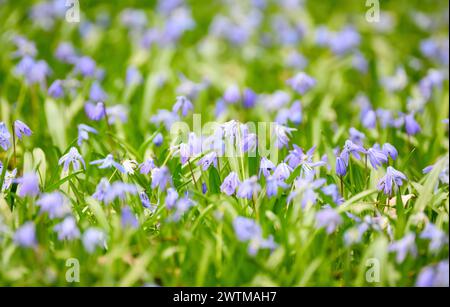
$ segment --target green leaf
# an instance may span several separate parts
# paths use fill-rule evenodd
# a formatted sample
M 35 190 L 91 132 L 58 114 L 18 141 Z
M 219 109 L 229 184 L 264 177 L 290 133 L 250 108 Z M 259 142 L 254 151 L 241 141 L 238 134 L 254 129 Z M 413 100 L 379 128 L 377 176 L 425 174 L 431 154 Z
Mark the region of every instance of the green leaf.
M 209 170 L 209 184 L 208 189 L 209 187 L 209 192 L 215 194 L 220 192 L 221 181 L 220 176 L 216 168 L 215 167 L 211 167 Z

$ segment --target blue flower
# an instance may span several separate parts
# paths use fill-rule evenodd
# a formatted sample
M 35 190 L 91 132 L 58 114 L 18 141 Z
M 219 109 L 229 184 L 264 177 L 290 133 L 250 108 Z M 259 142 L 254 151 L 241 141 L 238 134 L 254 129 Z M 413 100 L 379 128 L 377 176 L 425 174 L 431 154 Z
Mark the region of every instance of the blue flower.
M 170 130 L 171 126 L 176 122 L 179 120 L 179 116 L 175 113 L 171 112 L 167 110 L 158 110 L 156 115 L 152 116 L 150 120 L 153 123 L 158 126 L 162 123 L 163 123 L 166 129 L 166 130 Z
M 371 164 L 374 169 L 376 169 L 383 164 L 388 162 L 388 157 L 385 153 L 374 146 L 374 147 L 368 149 L 367 151 L 367 155 Z
M 353 127 L 352 126 L 349 130 L 350 136 L 350 140 L 354 143 L 358 145 L 362 146 L 365 138 L 366 138 L 365 134 L 359 131 Z
M 370 129 L 374 129 L 376 126 L 376 112 L 370 109 L 365 111 L 362 114 L 362 125 L 366 128 Z
M 32 197 L 36 196 L 40 193 L 39 186 L 39 179 L 35 172 L 29 172 L 27 173 L 26 173 L 21 177 L 15 180 L 19 185 L 18 189 L 19 189 L 18 195 L 21 197 L 30 196 Z
M 420 132 L 421 130 L 421 128 L 417 122 L 414 117 L 414 113 L 410 113 L 412 114 L 409 114 L 404 117 L 405 127 L 406 131 L 408 135 L 414 135 Z
M 112 154 L 108 154 L 104 159 L 95 160 L 89 163 L 92 165 L 100 165 L 99 168 L 102 169 L 114 167 L 122 173 L 126 173 L 125 168 L 119 163 L 115 161 Z
M 255 105 L 258 97 L 256 93 L 251 89 L 250 88 L 246 88 L 245 90 L 244 88 L 243 94 L 242 101 L 244 108 L 253 108 Z
M 334 209 L 330 208 L 325 208 L 316 213 L 316 226 L 319 228 L 326 228 L 326 232 L 329 234 L 333 233 L 336 229 L 343 221 L 341 216 Z
M 347 166 L 349 162 L 350 155 L 353 155 L 356 159 L 360 160 L 361 158 L 360 154 L 366 152 L 364 148 L 361 146 L 356 144 L 349 140 L 347 140 L 344 145 L 344 148 L 341 153 L 341 157 L 344 161 Z
M 236 235 L 239 241 L 244 242 L 249 242 L 249 246 L 248 250 L 249 254 L 253 256 L 257 253 L 260 248 L 267 248 L 273 250 L 276 246 L 272 236 L 269 236 L 267 240 L 262 237 L 262 232 L 261 228 L 254 220 L 240 216 L 237 216 L 233 221 L 233 227 Z
M 222 192 L 230 196 L 234 194 L 236 190 L 240 183 L 238 176 L 236 173 L 237 172 L 230 172 L 228 176 L 226 177 L 222 183 L 220 188 Z
M 139 223 L 136 217 L 128 206 L 122 208 L 121 217 L 121 223 L 123 228 L 131 227 L 132 228 L 138 228 L 139 224 Z
M 441 230 L 431 223 L 428 223 L 422 233 L 420 234 L 420 238 L 430 240 L 429 250 L 435 252 L 440 251 L 443 246 L 448 245 L 448 236 Z
M 46 212 L 51 220 L 52 219 L 59 218 L 63 217 L 71 212 L 71 210 L 67 200 L 64 195 L 59 192 L 48 193 L 42 194 L 38 201 L 36 203 L 40 208 L 40 213 Z
M 71 64 L 75 62 L 77 58 L 77 56 L 74 48 L 72 44 L 68 42 L 61 42 L 58 46 L 55 52 L 55 57 L 59 60 L 63 62 Z
M 141 174 L 145 174 L 145 175 L 152 171 L 155 167 L 156 167 L 153 159 L 151 158 L 149 158 L 144 161 L 144 162 L 139 165 L 140 171 Z
M 297 91 L 298 93 L 302 95 L 304 94 L 316 85 L 316 80 L 309 76 L 305 73 L 301 72 L 297 74 L 292 78 L 287 80 L 286 83 L 291 86 L 293 90 Z
M 390 252 L 395 252 L 396 254 L 396 259 L 397 263 L 402 263 L 405 259 L 408 254 L 409 254 L 414 257 L 418 256 L 417 255 L 417 248 L 415 242 L 415 235 L 412 233 L 408 233 L 401 239 L 390 244 L 390 245 L 388 249 Z
M 278 180 L 284 180 L 288 179 L 293 169 L 287 164 L 283 162 L 276 166 L 276 168 L 273 173 L 274 178 Z
M 274 176 L 268 176 L 266 179 L 266 192 L 268 197 L 270 198 L 277 195 L 280 187 L 284 189 L 288 189 L 288 185 L 282 180 L 278 179 Z
M 80 237 L 80 232 L 78 228 L 74 217 L 70 216 L 68 216 L 60 223 L 56 225 L 55 225 L 54 229 L 58 234 L 58 240 L 62 241 L 63 240 L 72 240 L 76 239 Z
M 257 177 L 255 176 L 249 177 L 251 178 L 245 180 L 239 185 L 238 189 L 237 196 L 241 198 L 250 199 L 257 193 L 260 191 L 260 186 L 257 181 Z
M 23 135 L 28 136 L 30 136 L 32 133 L 31 129 L 24 123 L 23 122 L 19 120 L 15 120 L 14 123 L 14 131 L 16 135 L 19 139 L 22 139 Z
M 449 287 L 449 263 L 448 259 L 440 262 L 436 265 L 431 265 L 424 268 L 420 273 L 417 279 L 416 284 L 417 287 Z
M 201 166 L 203 171 L 206 171 L 211 165 L 212 163 L 217 169 L 217 153 L 214 151 L 211 152 L 205 155 L 198 161 L 197 165 Z
M 191 110 L 193 110 L 193 106 L 190 100 L 188 99 L 184 96 L 179 96 L 176 98 L 176 102 L 174 105 L 172 110 L 174 113 L 178 113 L 180 110 L 183 117 L 187 116 L 188 112 Z
M 85 105 L 85 112 L 89 119 L 96 121 L 98 121 L 105 117 L 105 106 L 103 102 L 99 102 L 94 105 L 93 103 L 89 102 L 88 101 Z
M 106 246 L 106 236 L 104 232 L 98 229 L 94 228 L 88 228 L 84 233 L 82 238 L 82 242 L 84 247 L 88 253 L 93 253 L 97 247 L 100 247 L 105 248 Z
M 35 247 L 37 246 L 37 242 L 36 235 L 35 225 L 33 222 L 29 221 L 24 224 L 18 229 L 16 231 L 14 235 L 14 243 L 22 247 L 30 248 Z
M 81 155 L 75 147 L 71 147 L 68 153 L 64 155 L 60 158 L 58 163 L 59 165 L 63 164 L 63 170 L 66 171 L 69 169 L 70 164 L 71 164 L 74 171 L 78 171 L 80 168 L 82 164 L 85 169 L 85 163 L 83 158 Z
M 398 152 L 396 148 L 392 145 L 389 143 L 385 143 L 382 148 L 382 150 L 386 156 L 390 156 L 392 160 L 396 160 L 396 159 L 398 156 Z
M 257 146 L 257 135 L 254 133 L 246 133 L 241 142 L 241 148 L 240 148 L 242 152 L 254 152 Z
M 81 146 L 83 141 L 84 140 L 88 140 L 89 138 L 89 133 L 93 133 L 96 134 L 98 133 L 97 130 L 87 125 L 83 124 L 79 124 L 78 127 L 78 137 L 77 142 L 78 146 Z
M 126 82 L 127 86 L 136 85 L 141 84 L 143 80 L 142 74 L 140 73 L 138 69 L 132 66 L 131 66 L 127 68 L 126 75 Z
M 403 182 L 407 180 L 407 177 L 401 172 L 397 170 L 390 166 L 388 166 L 386 173 L 386 175 L 381 178 L 377 186 L 378 190 L 382 191 L 388 196 L 392 194 L 392 193 L 397 187 L 402 186 Z
M 95 62 L 92 58 L 85 56 L 77 59 L 76 58 L 75 67 L 75 71 L 82 74 L 83 76 L 88 77 L 92 77 L 95 75 L 96 71 L 96 64 Z
M 0 122 L 0 147 L 1 147 L 6 151 L 11 146 L 10 139 L 10 133 L 7 128 L 4 122 Z
M 165 190 L 168 183 L 170 182 L 171 178 L 170 172 L 166 166 L 164 166 L 160 168 L 154 168 L 151 175 L 152 182 L 151 184 L 151 188 L 154 189 L 158 187 L 162 190 Z
M 188 197 L 186 193 L 185 197 L 178 199 L 175 205 L 176 210 L 175 211 L 171 218 L 175 222 L 180 220 L 183 215 L 192 207 L 196 204 L 191 200 Z
M 158 133 L 154 138 L 153 140 L 153 144 L 158 147 L 162 145 L 164 139 L 163 138 L 162 134 L 160 133 Z
M 237 85 L 230 85 L 225 91 L 224 96 L 223 94 L 223 99 L 226 103 L 233 104 L 237 102 L 241 99 L 240 95 L 240 91 Z
M 336 159 L 336 174 L 341 177 L 346 175 L 347 171 L 347 165 L 343 159 L 339 156 Z
M 90 100 L 97 102 L 103 102 L 107 99 L 107 95 L 106 94 L 99 83 L 96 81 L 94 81 L 91 86 L 89 96 Z
M 289 136 L 292 134 L 290 133 L 296 129 L 293 128 L 289 128 L 275 123 L 272 131 L 275 138 L 275 142 L 277 147 L 279 148 L 288 147 L 289 140 Z
M 260 161 L 259 172 L 258 177 L 259 175 L 260 177 L 262 172 L 265 178 L 266 177 L 270 176 L 270 172 L 274 170 L 275 168 L 275 166 L 273 162 L 269 160 L 265 157 L 262 157 Z
M 166 208 L 170 210 L 171 209 L 175 206 L 176 201 L 178 200 L 179 196 L 178 192 L 173 188 L 168 188 L 167 191 L 167 195 L 165 199 Z
M 48 95 L 49 95 L 54 98 L 60 98 L 64 96 L 64 92 L 63 83 L 61 80 L 57 79 L 52 83 L 48 89 Z

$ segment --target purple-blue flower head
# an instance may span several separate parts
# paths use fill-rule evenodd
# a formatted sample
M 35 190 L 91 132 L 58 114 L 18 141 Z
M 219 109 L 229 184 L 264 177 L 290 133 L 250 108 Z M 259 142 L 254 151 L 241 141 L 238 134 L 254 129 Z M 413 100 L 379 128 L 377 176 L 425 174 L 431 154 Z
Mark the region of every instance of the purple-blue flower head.
M 237 195 L 240 198 L 250 199 L 259 192 L 261 188 L 257 181 L 257 177 L 255 176 L 249 177 L 251 178 L 245 180 L 239 185 Z
M 62 80 L 58 79 L 52 83 L 48 89 L 48 95 L 49 95 L 54 98 L 62 98 L 64 95 L 64 89 Z
M 37 242 L 36 235 L 35 225 L 33 222 L 29 221 L 24 224 L 19 228 L 16 231 L 14 235 L 14 243 L 19 246 L 28 248 L 32 248 L 37 246 Z
M 96 121 L 98 121 L 102 119 L 105 115 L 105 106 L 103 102 L 99 102 L 95 104 L 91 103 L 92 102 L 87 102 L 85 105 L 85 112 L 89 119 Z
M 287 164 L 283 162 L 279 164 L 278 164 L 275 169 L 273 173 L 274 178 L 278 180 L 283 180 L 281 181 L 288 179 L 293 169 Z
M 236 172 L 230 172 L 228 176 L 226 177 L 222 183 L 220 188 L 222 192 L 230 196 L 234 194 L 237 188 L 240 184 L 240 182 L 238 176 Z
M 417 255 L 417 247 L 415 243 L 415 235 L 412 233 L 408 233 L 401 239 L 392 243 L 391 244 L 388 249 L 391 252 L 395 252 L 396 254 L 396 261 L 397 263 L 401 263 L 405 260 L 407 255 L 409 254 L 414 257 L 418 256 Z
M 184 96 L 178 96 L 172 110 L 175 113 L 181 112 L 182 117 L 186 117 L 189 111 L 193 110 L 193 105 L 191 101 Z
M 170 130 L 171 126 L 180 119 L 178 115 L 176 113 L 168 111 L 168 110 L 161 109 L 157 111 L 157 114 L 151 117 L 150 121 L 157 126 L 159 126 L 162 122 L 167 130 Z
M 153 189 L 158 188 L 161 190 L 165 190 L 167 185 L 171 180 L 171 175 L 168 168 L 165 166 L 158 168 L 154 168 L 151 175 L 152 182 L 151 183 L 151 188 Z
M 79 124 L 77 128 L 78 128 L 78 135 L 77 142 L 78 146 L 81 146 L 83 141 L 88 140 L 89 138 L 89 133 L 97 134 L 98 132 L 97 130 L 87 125 L 83 124 Z
M 428 223 L 423 231 L 420 235 L 420 238 L 430 240 L 429 249 L 429 250 L 433 252 L 437 252 L 442 249 L 443 246 L 448 245 L 449 238 L 448 237 L 445 232 L 441 230 L 433 224 L 432 223 Z
M 279 188 L 285 189 L 288 188 L 288 185 L 282 180 L 276 178 L 274 174 L 273 176 L 268 176 L 266 179 L 266 193 L 269 198 L 270 198 L 277 195 L 278 193 Z
M 388 166 L 386 173 L 386 175 L 381 178 L 377 186 L 378 190 L 383 191 L 386 195 L 390 196 L 391 195 L 393 191 L 395 191 L 397 187 L 402 186 L 403 182 L 407 180 L 407 177 L 401 172 L 397 170 L 390 166 Z
M 240 91 L 237 85 L 230 85 L 225 91 L 223 97 L 223 99 L 226 103 L 231 104 L 237 103 L 241 98 L 241 96 Z
M 91 101 L 104 102 L 107 98 L 107 94 L 106 94 L 101 86 L 98 81 L 94 81 L 91 86 L 90 90 L 89 97 Z
M 336 174 L 341 177 L 346 175 L 347 171 L 347 165 L 343 159 L 339 156 L 336 159 Z
M 30 136 L 32 133 L 31 129 L 24 123 L 23 122 L 19 120 L 15 120 L 14 123 L 14 131 L 17 137 L 21 140 L 24 135 L 26 136 Z
M 398 156 L 398 152 L 396 148 L 392 145 L 390 143 L 387 143 L 383 144 L 382 150 L 386 156 L 392 157 L 390 158 L 395 161 Z
M 265 178 L 266 177 L 270 176 L 270 172 L 272 172 L 275 168 L 275 167 L 274 163 L 265 157 L 262 157 L 260 161 L 259 172 L 258 176 L 262 176 L 261 175 L 262 172 Z
M 82 238 L 82 242 L 85 249 L 88 253 L 93 253 L 96 249 L 98 247 L 105 248 L 106 246 L 106 236 L 104 232 L 98 229 L 94 228 L 88 228 L 84 233 Z
M 145 175 L 149 173 L 156 167 L 153 159 L 151 158 L 147 158 L 144 162 L 139 165 L 140 173 Z
M 334 209 L 330 208 L 325 208 L 316 213 L 316 224 L 318 228 L 326 228 L 326 232 L 329 234 L 333 233 L 336 229 L 343 221 L 341 216 Z
M 289 139 L 291 132 L 295 130 L 294 128 L 290 128 L 275 123 L 272 128 L 273 128 L 273 134 L 275 139 L 275 143 L 278 148 L 288 147 Z
M 368 149 L 366 154 L 371 164 L 374 169 L 378 169 L 378 167 L 388 162 L 388 156 L 381 150 L 380 150 L 374 146 L 374 147 Z
M 61 42 L 58 46 L 55 52 L 55 57 L 59 60 L 66 63 L 72 64 L 76 61 L 77 57 L 75 50 L 72 44 L 68 42 Z
M 75 71 L 79 73 L 85 77 L 92 77 L 95 75 L 96 71 L 96 65 L 95 61 L 91 58 L 86 56 L 82 56 L 84 57 L 77 58 L 75 64 Z
M 404 118 L 405 128 L 408 135 L 414 135 L 420 132 L 421 131 L 421 127 L 420 126 L 417 122 L 414 117 L 415 114 L 413 113 L 409 114 L 406 114 Z
M 126 206 L 127 207 L 122 208 L 121 215 L 121 224 L 123 228 L 127 228 L 128 227 L 137 229 L 139 225 L 139 223 L 136 217 L 132 211 L 131 211 L 130 207 Z
M 252 219 L 247 218 L 239 216 L 233 220 L 233 226 L 237 237 L 239 241 L 244 242 L 248 241 L 256 237 L 260 237 L 262 235 L 262 231 L 260 226 Z
M 197 165 L 201 166 L 203 171 L 205 171 L 212 165 L 217 168 L 217 153 L 214 151 L 211 152 L 205 155 L 198 161 Z
M 132 66 L 131 66 L 127 68 L 126 75 L 126 85 L 128 86 L 141 84 L 143 80 L 143 79 L 142 75 L 138 69 Z
M 366 137 L 365 134 L 359 131 L 353 127 L 352 126 L 349 130 L 350 138 L 351 141 L 356 144 L 362 146 Z
M 72 165 L 72 170 L 77 171 L 81 168 L 81 164 L 85 169 L 86 166 L 83 158 L 79 152 L 78 151 L 76 147 L 71 147 L 68 153 L 64 155 L 60 158 L 58 163 L 59 165 L 63 164 L 63 170 L 66 171 L 68 170 L 70 165 Z
M 58 234 L 58 240 L 62 241 L 63 240 L 72 240 L 76 239 L 80 237 L 80 232 L 78 228 L 74 217 L 72 216 L 68 216 L 60 223 L 56 225 L 55 225 L 54 229 Z
M 170 210 L 174 207 L 177 200 L 178 200 L 179 196 L 178 192 L 173 188 L 168 188 L 167 190 L 167 194 L 165 200 L 166 208 Z
M 32 172 L 27 172 L 29 173 L 26 173 L 21 177 L 15 180 L 19 185 L 18 189 L 19 189 L 18 195 L 21 197 L 29 196 L 33 197 L 37 196 L 40 192 L 39 185 L 39 179 L 36 173 Z
M 160 133 L 159 133 L 154 137 L 153 142 L 153 144 L 158 147 L 162 145 L 164 139 L 162 134 Z
M 305 73 L 301 72 L 297 74 L 292 78 L 287 80 L 286 83 L 292 87 L 292 89 L 302 95 L 309 91 L 310 89 L 316 85 L 316 80 Z
M 100 170 L 101 169 L 110 168 L 114 167 L 115 168 L 122 173 L 126 173 L 126 171 L 124 167 L 119 163 L 115 161 L 113 156 L 112 154 L 108 154 L 104 159 L 100 159 L 90 162 L 91 165 L 99 165 Z
M 362 124 L 365 128 L 369 129 L 373 129 L 376 128 L 376 112 L 370 109 L 362 113 L 362 119 L 361 117 Z
M 248 88 L 245 88 L 243 92 L 242 102 L 244 107 L 245 108 L 249 109 L 254 107 L 257 101 L 258 96 L 257 95 L 252 89 Z
M 448 259 L 440 261 L 437 265 L 432 265 L 428 266 L 421 270 L 416 282 L 416 287 L 449 287 L 449 263 Z
M 42 194 L 38 201 L 36 203 L 40 208 L 40 213 L 47 212 L 49 219 L 61 218 L 70 213 L 71 211 L 70 207 L 66 198 L 62 193 L 58 192 L 48 193 Z
M 4 122 L 0 122 L 0 147 L 2 147 L 2 149 L 6 151 L 11 146 L 10 139 L 11 136 L 10 133 L 7 128 L 5 123 Z

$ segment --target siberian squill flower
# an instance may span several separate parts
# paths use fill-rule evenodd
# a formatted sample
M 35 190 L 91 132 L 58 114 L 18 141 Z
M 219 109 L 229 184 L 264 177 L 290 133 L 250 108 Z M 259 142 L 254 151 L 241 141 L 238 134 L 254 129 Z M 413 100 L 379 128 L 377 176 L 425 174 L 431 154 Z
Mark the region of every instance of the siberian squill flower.
M 288 186 L 283 180 L 279 179 L 276 178 L 275 175 L 270 176 L 266 177 L 266 192 L 268 197 L 270 198 L 277 195 L 278 193 L 279 188 L 285 189 L 289 187 Z
M 72 169 L 77 172 L 80 168 L 82 164 L 84 168 L 86 167 L 84 159 L 75 147 L 71 147 L 68 153 L 64 155 L 60 158 L 58 163 L 59 165 L 63 164 L 63 170 L 66 172 L 68 170 L 70 165 L 72 165 Z
M 447 159 L 441 170 L 441 171 L 439 174 L 439 181 L 443 184 L 448 185 L 449 183 L 449 167 L 448 156 Z M 423 169 L 423 173 L 426 174 L 430 173 L 433 170 L 434 166 L 435 165 L 429 165 Z
M 125 78 L 127 87 L 128 86 L 134 85 L 138 85 L 142 83 L 143 79 L 142 75 L 139 70 L 136 67 L 130 66 L 127 68 L 126 74 L 126 78 Z
M 415 114 L 414 113 L 410 113 L 410 114 L 405 115 L 404 120 L 405 124 L 405 128 L 408 135 L 414 135 L 420 132 L 421 131 L 421 127 L 420 126 L 417 122 L 414 117 Z
M 88 118 L 92 120 L 97 121 L 101 120 L 105 115 L 105 106 L 103 102 L 99 102 L 94 105 L 93 103 L 89 102 L 88 101 L 85 105 L 85 111 Z
M 293 128 L 289 128 L 275 123 L 272 130 L 273 134 L 275 137 L 275 143 L 278 148 L 288 147 L 289 139 L 289 137 L 292 131 L 297 130 Z
M 159 133 L 154 137 L 153 142 L 153 144 L 158 147 L 162 145 L 164 139 L 163 138 L 162 134 L 160 133 Z
M 176 209 L 172 216 L 171 215 L 170 219 L 176 222 L 180 220 L 183 215 L 192 207 L 196 204 L 189 198 L 187 194 L 183 197 L 178 199 L 175 205 L 175 209 Z
M 440 262 L 436 265 L 431 265 L 426 267 L 422 269 L 416 281 L 416 287 L 449 287 L 449 263 L 448 259 Z
M 448 245 L 448 237 L 445 233 L 445 232 L 436 227 L 433 223 L 428 223 L 423 231 L 420 235 L 420 238 L 430 240 L 429 250 L 433 252 L 436 252 L 440 250 L 443 246 Z
M 401 239 L 392 243 L 391 244 L 388 249 L 391 252 L 395 252 L 396 254 L 396 259 L 397 263 L 402 263 L 405 259 L 408 254 L 409 254 L 414 257 L 418 256 L 417 255 L 417 248 L 415 242 L 415 235 L 412 233 L 408 233 Z
M 255 194 L 259 192 L 261 187 L 260 186 L 257 181 L 257 177 L 255 176 L 250 177 L 250 178 L 245 180 L 239 185 L 238 189 L 237 196 L 241 198 L 251 199 Z
M 237 85 L 230 85 L 225 91 L 223 97 L 223 99 L 226 103 L 233 104 L 237 102 L 241 99 L 240 91 Z
M 281 181 L 288 179 L 293 169 L 287 164 L 283 162 L 279 164 L 278 164 L 273 173 L 274 178 L 278 180 L 283 180 Z
M 151 117 L 150 121 L 154 124 L 158 126 L 162 123 L 163 123 L 166 129 L 166 130 L 170 130 L 171 126 L 176 122 L 180 119 L 179 118 L 178 114 L 169 111 L 167 110 L 161 109 L 157 111 L 157 114 Z
M 117 104 L 106 108 L 106 113 L 108 117 L 108 122 L 110 125 L 119 122 L 125 123 L 128 119 L 128 110 L 127 106 L 121 104 Z
M 211 152 L 205 155 L 198 161 L 197 165 L 201 166 L 203 171 L 205 171 L 212 165 L 217 168 L 217 153 L 214 151 Z
M 106 204 L 110 204 L 111 203 L 117 198 L 124 200 L 126 196 L 126 194 L 137 194 L 138 192 L 136 185 L 122 182 L 118 181 L 116 181 L 107 187 L 103 198 L 103 202 Z
M 165 200 L 166 208 L 170 210 L 171 209 L 173 208 L 175 204 L 179 197 L 179 195 L 177 191 L 173 188 L 168 188 L 167 190 L 167 194 Z
M 61 80 L 57 79 L 52 83 L 48 89 L 48 95 L 49 95 L 54 98 L 60 98 L 64 96 L 64 90 L 63 83 Z
M 68 42 L 61 42 L 58 46 L 55 52 L 55 57 L 59 60 L 63 62 L 71 64 L 75 62 L 77 58 L 77 56 L 74 48 L 72 44 Z
M 316 80 L 305 73 L 301 72 L 297 74 L 292 78 L 287 80 L 286 83 L 291 86 L 293 90 L 297 91 L 299 94 L 303 95 L 313 87 L 316 85 Z
M 145 191 L 141 191 L 140 193 L 139 191 L 139 197 L 141 201 L 143 207 L 148 209 L 153 213 L 155 212 L 158 206 L 158 202 L 157 204 L 153 204 L 151 203 L 149 198 L 146 192 Z
M 92 196 L 94 198 L 98 200 L 99 201 L 103 201 L 107 192 L 110 188 L 110 184 L 108 179 L 106 178 L 102 178 L 98 184 L 95 192 Z
M 193 105 L 191 101 L 187 98 L 184 96 L 178 96 L 172 110 L 175 113 L 181 112 L 182 117 L 186 117 L 189 111 L 193 110 Z
M 97 130 L 87 125 L 83 124 L 79 124 L 77 128 L 78 128 L 78 135 L 77 142 L 78 146 L 81 146 L 83 141 L 89 139 L 89 133 L 92 133 L 97 134 L 98 132 Z
M 91 101 L 100 101 L 102 102 L 106 100 L 107 99 L 107 95 L 104 91 L 100 84 L 99 85 L 98 81 L 94 81 L 91 86 L 90 90 L 89 97 Z
M 19 184 L 18 191 L 19 189 L 18 195 L 21 197 L 29 196 L 34 197 L 38 195 L 40 191 L 39 188 L 39 179 L 35 172 L 30 172 L 26 173 L 21 177 L 14 180 Z
M 19 246 L 29 248 L 36 247 L 37 243 L 35 225 L 33 222 L 29 221 L 24 224 L 19 228 L 16 231 L 14 235 L 14 243 Z
M 245 90 L 244 88 L 243 94 L 242 101 L 244 108 L 253 108 L 255 105 L 258 97 L 256 93 L 251 89 L 250 88 L 246 88 Z
M 23 122 L 19 120 L 15 120 L 14 123 L 14 129 L 16 136 L 21 140 L 24 135 L 26 136 L 30 136 L 32 133 L 31 129 L 24 123 Z
M 361 158 L 361 154 L 366 152 L 364 148 L 361 146 L 356 144 L 349 140 L 347 140 L 344 145 L 344 147 L 342 151 L 340 156 L 344 161 L 347 166 L 349 162 L 350 155 L 353 155 L 356 159 L 360 160 Z
M 144 162 L 139 165 L 140 173 L 145 175 L 152 171 L 152 169 L 154 169 L 156 167 L 153 159 L 151 158 L 147 158 Z
M 374 129 L 376 126 L 376 112 L 371 109 L 364 111 L 361 116 L 362 125 L 366 128 L 369 129 Z
M 222 192 L 230 196 L 234 194 L 237 188 L 240 184 L 240 181 L 236 172 L 230 172 L 228 176 L 226 177 L 222 183 L 220 188 Z
M 260 226 L 254 220 L 240 216 L 237 216 L 233 221 L 233 227 L 236 235 L 239 241 L 244 242 L 250 242 L 248 251 L 250 255 L 255 255 L 260 248 L 268 248 L 273 250 L 276 246 L 271 236 L 267 239 L 263 239 L 262 234 L 262 230 Z
M 130 208 L 131 207 L 125 206 L 127 207 L 122 208 L 121 215 L 121 224 L 123 228 L 128 228 L 126 227 L 134 228 L 138 228 L 139 224 L 139 223 L 136 217 Z
M 55 225 L 54 229 L 58 234 L 58 240 L 62 241 L 63 240 L 72 240 L 76 239 L 80 237 L 80 232 L 78 228 L 74 217 L 72 216 L 68 216 L 60 223 L 56 225 Z
M 322 188 L 322 191 L 325 195 L 330 196 L 335 204 L 340 205 L 343 201 L 343 199 L 339 192 L 338 188 L 335 184 L 331 184 Z
M 336 159 L 336 173 L 337 175 L 342 177 L 346 175 L 347 171 L 347 165 L 340 155 Z
M 391 157 L 392 160 L 396 160 L 396 159 L 398 156 L 398 152 L 396 148 L 392 145 L 389 143 L 384 143 L 382 147 L 382 151 L 383 151 L 385 155 Z
M 69 207 L 68 201 L 62 193 L 58 192 L 48 193 L 42 194 L 38 201 L 36 203 L 40 208 L 40 213 L 46 212 L 51 220 L 52 219 L 59 218 L 63 217 L 71 212 L 70 205 Z
M 77 58 L 75 62 L 75 71 L 82 74 L 83 76 L 87 77 L 91 77 L 95 75 L 96 71 L 96 65 L 95 61 L 91 58 L 86 56 L 78 58 Z
M 82 242 L 84 247 L 88 253 L 93 253 L 97 247 L 105 248 L 106 244 L 106 236 L 104 232 L 98 229 L 94 228 L 88 228 L 84 233 L 82 238 Z
M 104 159 L 95 160 L 89 163 L 92 165 L 99 165 L 99 168 L 102 169 L 114 167 L 115 168 L 121 172 L 124 173 L 126 173 L 125 168 L 119 163 L 115 161 L 112 154 L 108 154 Z
M 262 172 L 265 178 L 266 177 L 270 176 L 270 172 L 274 170 L 275 168 L 275 166 L 273 162 L 269 160 L 265 157 L 262 157 L 260 161 L 259 172 L 258 177 L 259 175 L 260 177 Z
M 138 164 L 136 160 L 130 159 L 126 159 L 122 162 L 122 166 L 123 166 L 125 170 L 125 174 L 132 175 L 134 174 L 134 170 L 138 167 Z
M 170 172 L 166 166 L 165 166 L 158 168 L 154 168 L 152 171 L 151 177 L 152 181 L 151 184 L 151 188 L 154 189 L 158 187 L 162 190 L 165 190 L 166 186 L 170 182 L 171 178 Z
M 329 208 L 325 208 L 316 213 L 316 224 L 318 228 L 326 228 L 326 232 L 329 234 L 333 233 L 339 225 L 343 222 L 342 218 L 339 213 L 337 213 L 335 209 Z
M 1 191 L 4 191 L 10 188 L 12 183 L 13 183 L 15 178 L 16 178 L 17 173 L 17 169 L 14 169 L 11 171 L 6 170 L 4 178 L 3 185 L 1 188 Z M 0 161 L 0 176 L 2 173 L 2 165 Z
M 366 153 L 372 166 L 374 169 L 378 169 L 378 167 L 388 162 L 388 156 L 381 150 L 375 146 L 373 147 L 368 149 Z
M 2 147 L 2 149 L 6 151 L 11 146 L 10 139 L 11 136 L 4 122 L 0 122 L 0 147 Z
M 287 198 L 287 203 L 289 203 L 300 196 L 300 202 L 303 209 L 310 204 L 315 204 L 318 196 L 315 190 L 319 189 L 319 188 L 325 184 L 325 179 L 314 179 L 314 172 L 306 173 L 304 177 L 298 177 L 294 182 L 294 188 Z
M 407 180 L 407 177 L 401 172 L 397 170 L 390 166 L 387 167 L 386 175 L 380 179 L 377 186 L 378 190 L 383 191 L 387 196 L 391 195 L 393 191 L 395 191 L 397 187 L 402 186 L 403 182 Z
M 353 127 L 352 126 L 349 130 L 350 138 L 351 141 L 356 144 L 360 146 L 362 146 L 364 141 L 366 137 L 365 134 L 359 131 Z

